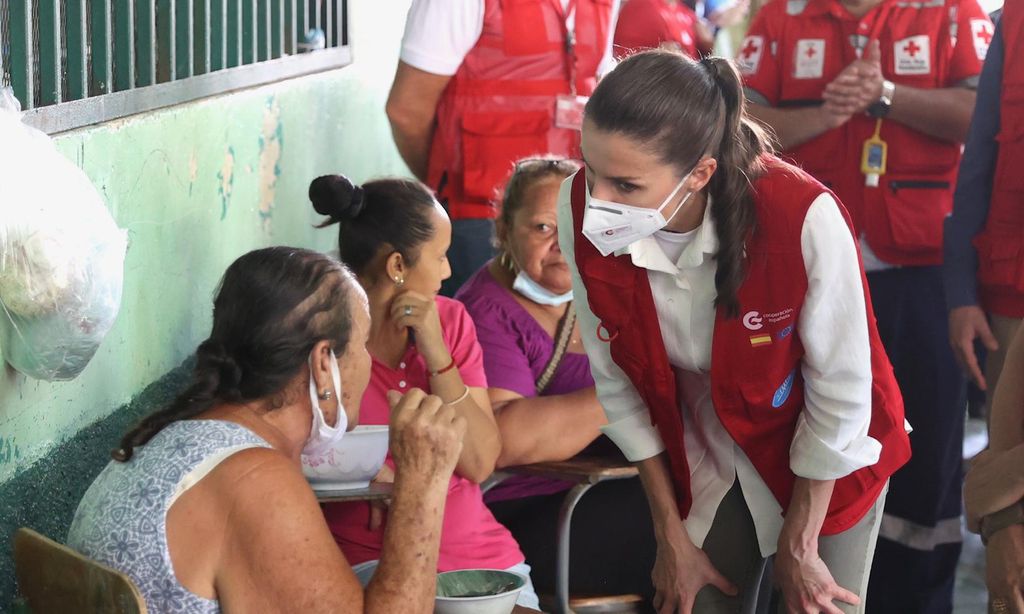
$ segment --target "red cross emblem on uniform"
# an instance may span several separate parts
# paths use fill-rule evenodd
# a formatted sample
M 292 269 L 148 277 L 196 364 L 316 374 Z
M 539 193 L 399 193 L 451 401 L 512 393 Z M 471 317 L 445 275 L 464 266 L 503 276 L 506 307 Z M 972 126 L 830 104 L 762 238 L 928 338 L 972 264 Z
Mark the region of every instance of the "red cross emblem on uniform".
M 993 37 L 992 33 L 987 29 L 982 29 L 979 33 L 979 37 L 982 38 L 986 45 L 990 45 Z
M 929 35 L 918 35 L 895 41 L 894 46 L 894 71 L 896 75 L 925 75 L 931 73 L 931 55 L 933 51 Z
M 763 36 L 753 35 L 745 38 L 741 46 L 737 64 L 742 74 L 749 75 L 756 73 L 763 53 L 765 40 Z
M 757 44 L 754 39 L 748 38 L 746 46 L 742 50 L 743 57 L 748 60 L 753 54 L 757 53 L 760 47 Z
M 977 55 L 979 61 L 984 61 L 989 47 L 992 41 L 994 34 L 994 29 L 989 19 L 972 19 L 970 23 L 974 45 Z

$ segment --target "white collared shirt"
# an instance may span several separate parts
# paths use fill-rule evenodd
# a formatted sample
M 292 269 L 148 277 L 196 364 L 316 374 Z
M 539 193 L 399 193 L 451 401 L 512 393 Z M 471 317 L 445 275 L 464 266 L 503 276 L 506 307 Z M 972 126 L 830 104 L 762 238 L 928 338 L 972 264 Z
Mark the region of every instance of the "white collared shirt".
M 790 467 L 796 476 L 820 480 L 837 479 L 878 461 L 882 445 L 867 434 L 870 421 L 872 377 L 865 302 L 857 252 L 852 235 L 834 199 L 824 192 L 810 206 L 802 229 L 801 244 L 808 281 L 807 294 L 796 327 L 805 351 L 801 367 L 805 389 L 805 402 L 790 449 Z M 722 499 L 738 478 L 754 521 L 762 556 L 774 554 L 783 520 L 781 507 L 747 457 L 722 426 L 711 400 L 710 369 L 716 298 L 715 278 L 718 241 L 709 201 L 702 225 L 686 235 L 659 232 L 614 253 L 630 255 L 633 264 L 647 270 L 666 350 L 682 396 L 686 454 L 691 474 L 692 509 L 684 524 L 694 545 L 702 546 Z M 603 430 L 632 462 L 652 457 L 666 449 L 656 428 L 651 424 L 649 412 L 633 385 L 612 360 L 608 345 L 597 337 L 598 320 L 590 310 L 586 292 L 575 263 L 569 177 L 559 195 L 558 223 L 560 246 L 571 268 L 579 324 L 600 400 L 610 422 Z

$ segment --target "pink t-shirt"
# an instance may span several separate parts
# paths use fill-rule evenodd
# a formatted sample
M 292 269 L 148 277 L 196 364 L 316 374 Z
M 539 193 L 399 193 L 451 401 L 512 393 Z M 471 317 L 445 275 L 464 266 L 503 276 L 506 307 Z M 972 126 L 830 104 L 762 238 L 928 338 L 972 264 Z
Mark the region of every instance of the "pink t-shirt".
M 456 474 L 450 480 L 443 521 L 438 572 L 474 568 L 508 568 L 523 562 L 525 558 L 510 532 L 497 521 L 485 505 L 479 485 Z M 377 425 L 388 423 L 389 411 L 386 394 L 390 389 L 405 392 L 414 386 L 430 392 L 429 373 L 414 344 L 410 345 L 396 370 L 374 359 L 370 384 L 361 402 L 360 424 Z M 436 301 L 445 340 L 466 386 L 487 388 L 482 352 L 477 340 L 474 324 L 461 303 L 444 297 L 437 297 Z M 384 526 L 376 531 L 369 531 L 369 505 L 365 503 L 323 505 L 324 513 L 333 535 L 351 565 L 380 558 Z M 390 454 L 386 462 L 394 469 Z

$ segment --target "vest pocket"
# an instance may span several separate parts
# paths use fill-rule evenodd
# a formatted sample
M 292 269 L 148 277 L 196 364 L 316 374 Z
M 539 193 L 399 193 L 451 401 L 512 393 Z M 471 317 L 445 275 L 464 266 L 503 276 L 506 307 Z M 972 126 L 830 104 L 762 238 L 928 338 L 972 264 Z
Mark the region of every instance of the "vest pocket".
M 1012 235 L 991 234 L 986 232 L 978 237 L 975 242 L 979 255 L 979 265 L 978 276 L 981 283 L 988 286 L 1007 288 L 1024 292 L 1024 256 L 1022 252 L 1021 237 Z
M 796 417 L 803 407 L 803 381 L 799 362 L 789 372 L 777 373 L 778 369 L 739 383 L 740 392 L 750 419 L 756 422 L 767 421 L 778 423 L 795 423 Z
M 887 219 L 894 246 L 909 251 L 921 251 L 942 249 L 943 221 L 952 209 L 952 193 L 950 181 L 930 180 L 896 176 L 883 183 L 884 215 Z
M 547 132 L 552 126 L 551 112 L 539 111 L 521 111 L 517 112 L 481 112 L 465 113 L 462 120 L 463 176 L 463 189 L 466 197 L 491 201 L 497 197 L 498 191 L 512 171 L 512 165 L 516 160 L 533 155 L 539 155 L 547 152 Z
M 1015 192 L 1024 191 L 1024 119 L 1022 119 L 1018 124 L 1004 127 L 997 136 L 999 147 L 994 185 L 998 190 Z M 1003 117 L 1015 115 L 1024 117 L 1024 100 L 1016 102 L 1014 111 L 1003 110 Z

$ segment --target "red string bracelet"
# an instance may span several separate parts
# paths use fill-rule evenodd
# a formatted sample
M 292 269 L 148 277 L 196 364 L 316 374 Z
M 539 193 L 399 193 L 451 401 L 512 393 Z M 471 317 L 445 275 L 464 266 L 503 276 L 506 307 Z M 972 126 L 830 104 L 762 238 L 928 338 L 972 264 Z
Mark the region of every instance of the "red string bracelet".
M 452 358 L 451 362 L 446 366 L 438 371 L 434 371 L 430 372 L 430 377 L 435 377 L 444 374 L 452 369 L 456 366 L 456 362 L 454 358 Z

